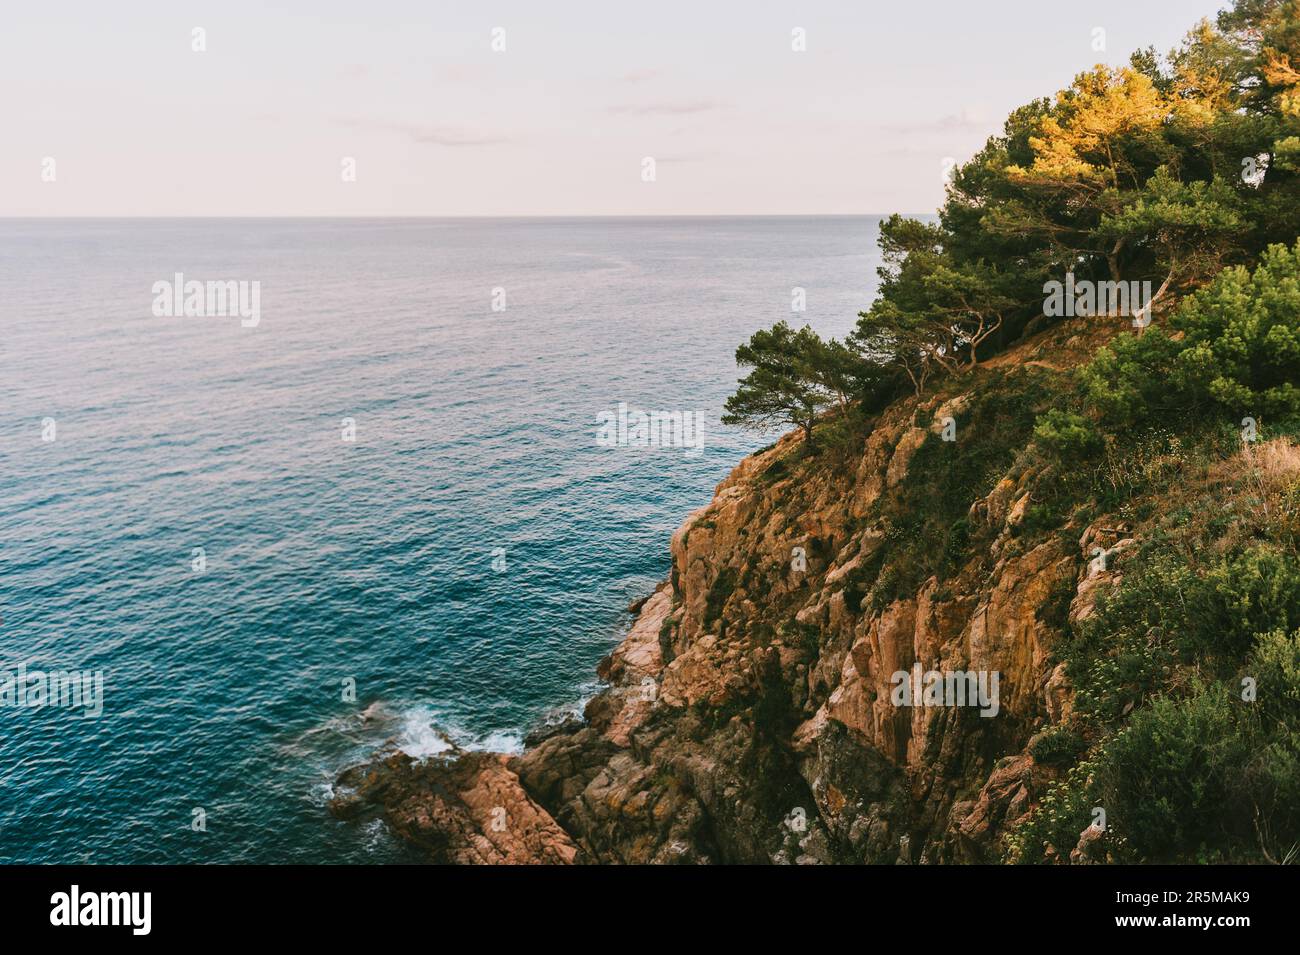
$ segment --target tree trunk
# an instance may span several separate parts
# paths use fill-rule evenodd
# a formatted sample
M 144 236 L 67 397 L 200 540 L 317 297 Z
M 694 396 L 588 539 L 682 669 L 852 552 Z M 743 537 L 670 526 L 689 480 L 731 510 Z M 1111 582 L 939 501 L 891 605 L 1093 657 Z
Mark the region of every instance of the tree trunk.
M 1107 254 L 1107 262 L 1111 280 L 1116 282 L 1120 281 L 1120 269 L 1118 256 L 1123 249 L 1126 241 L 1121 237 L 1116 242 L 1110 253 Z

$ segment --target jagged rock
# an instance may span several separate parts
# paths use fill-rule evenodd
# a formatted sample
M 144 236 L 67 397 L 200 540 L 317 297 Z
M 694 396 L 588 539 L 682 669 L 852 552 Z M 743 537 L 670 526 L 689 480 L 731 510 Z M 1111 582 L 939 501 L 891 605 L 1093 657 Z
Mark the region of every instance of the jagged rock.
M 1077 844 L 1070 854 L 1070 860 L 1072 864 L 1086 864 L 1104 861 L 1104 855 L 1101 841 L 1104 835 L 1104 831 L 1096 826 L 1090 824 L 1081 833 Z
M 1026 493 L 1019 497 L 1012 506 L 1006 517 L 1005 523 L 1009 527 L 1017 527 L 1023 523 L 1028 506 L 1030 502 L 1030 495 Z
M 927 430 L 920 428 L 909 428 L 898 443 L 889 462 L 886 477 L 886 485 L 891 488 L 897 486 L 906 476 L 907 470 L 913 456 L 927 438 Z
M 1044 704 L 1049 720 L 1053 723 L 1066 722 L 1073 712 L 1073 692 L 1066 673 L 1066 665 L 1062 662 L 1053 669 L 1044 687 Z
M 396 833 L 427 852 L 433 862 L 465 864 L 572 864 L 579 850 L 567 833 L 527 795 L 514 772 L 507 768 L 507 757 L 484 753 L 463 753 L 421 762 L 398 752 L 379 762 L 345 771 L 337 782 L 341 792 L 330 802 L 331 811 L 340 818 L 354 818 L 372 808 L 382 811 L 384 819 Z
M 581 730 L 585 724 L 581 719 L 569 714 L 558 720 L 535 727 L 524 736 L 523 743 L 526 748 L 532 748 L 540 745 L 547 740 L 557 736 L 570 734 Z
M 999 760 L 992 773 L 965 815 L 961 817 L 954 811 L 956 833 L 959 838 L 960 855 L 964 861 L 983 862 L 988 847 L 994 845 L 997 836 L 1013 827 L 1023 819 L 1029 807 L 1030 794 L 1034 787 L 1034 761 L 1026 752 Z

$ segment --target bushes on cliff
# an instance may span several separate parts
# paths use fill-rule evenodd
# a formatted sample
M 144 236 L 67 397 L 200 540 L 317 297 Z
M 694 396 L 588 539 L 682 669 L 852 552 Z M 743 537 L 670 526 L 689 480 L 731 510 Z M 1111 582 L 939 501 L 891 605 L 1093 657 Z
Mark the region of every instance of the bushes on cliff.
M 1111 862 L 1283 862 L 1300 858 L 1300 634 L 1276 630 L 1259 635 L 1245 666 L 1232 677 L 1210 683 L 1196 682 L 1185 690 L 1161 696 L 1136 712 L 1125 727 L 1110 737 L 1044 796 L 1031 818 L 1007 836 L 1007 861 L 1033 864 L 1068 855 L 1099 807 L 1106 812 L 1104 847 Z
M 1034 438 L 1052 453 L 1062 458 L 1080 460 L 1092 457 L 1104 447 L 1103 438 L 1091 420 L 1079 414 L 1054 407 L 1037 420 L 1034 430 Z
M 1112 431 L 1210 410 L 1234 422 L 1244 417 L 1285 420 L 1300 414 L 1300 262 L 1300 246 L 1270 246 L 1253 272 L 1241 267 L 1226 269 L 1207 287 L 1185 300 L 1171 322 L 1172 334 L 1156 328 L 1141 336 L 1119 335 L 1081 370 L 1080 377 L 1086 399 Z
M 1029 817 L 1006 835 L 1004 842 L 1005 861 L 1015 864 L 1039 864 L 1056 861 L 1061 856 L 1068 857 L 1086 827 L 1094 823 L 1093 809 L 1097 806 L 1092 774 L 1095 765 L 1089 760 L 1084 760 L 1069 770 L 1064 779 L 1049 789 Z
M 1300 279 L 1300 242 L 1292 250 L 1278 244 L 1267 250 L 1253 273 L 1239 266 L 1222 272 L 1211 286 L 1188 300 L 1175 318 L 1174 327 L 1185 335 L 1179 367 L 1187 390 L 1202 388 L 1206 396 L 1230 413 L 1284 417 L 1300 411 Z
M 1260 637 L 1244 674 L 1257 680 L 1256 700 L 1247 711 L 1254 742 L 1237 782 L 1241 793 L 1250 800 L 1255 830 L 1261 851 L 1269 862 L 1300 861 L 1300 631 L 1291 633 L 1276 629 Z
M 1122 520 L 1143 521 L 1157 509 L 1152 497 L 1207 473 L 1207 469 L 1241 448 L 1243 437 L 1257 439 L 1266 433 L 1300 435 L 1300 243 L 1293 249 L 1271 247 L 1256 270 L 1229 269 L 1203 290 L 1185 300 L 1168 329 L 1154 328 L 1141 335 L 1120 334 L 1077 372 L 1078 389 L 1063 396 L 1037 420 L 1034 431 L 1035 447 L 1050 471 L 1036 486 L 1036 500 L 1068 507 L 1087 501 Z
M 1030 740 L 1027 748 L 1037 763 L 1050 766 L 1072 766 L 1087 749 L 1087 745 L 1082 735 L 1073 726 L 1057 725 L 1043 731 Z
M 1098 806 L 1107 813 L 1106 849 L 1115 861 L 1253 861 L 1284 856 L 1300 843 L 1300 578 L 1300 568 L 1289 549 L 1263 542 L 1205 559 L 1188 540 L 1156 537 L 1139 553 L 1124 558 L 1122 584 L 1099 601 L 1093 614 L 1082 622 L 1062 652 L 1075 693 L 1074 723 L 1051 728 L 1034 739 L 1029 751 L 1044 764 L 1069 765 L 1072 755 L 1064 744 L 1080 733 L 1094 744 L 1092 751 L 1041 803 L 1029 820 L 1006 840 L 1010 861 L 1043 861 L 1045 844 L 1067 855 Z
M 1187 698 L 1163 698 L 1135 714 L 1129 725 L 1105 744 L 1095 770 L 1096 794 L 1132 853 L 1146 861 L 1281 861 L 1300 852 L 1300 634 L 1276 630 L 1259 635 L 1254 649 L 1236 678 L 1196 687 Z
M 1098 351 L 1094 358 L 1079 371 L 1079 378 L 1086 401 L 1110 432 L 1139 423 L 1149 424 L 1183 416 L 1189 409 L 1186 396 L 1174 385 L 1176 365 L 1181 345 L 1160 328 L 1153 328 L 1140 338 L 1124 332 Z
M 1110 825 L 1120 833 L 1139 860 L 1166 861 L 1175 855 L 1198 851 L 1204 846 L 1222 845 L 1235 820 L 1223 818 L 1229 801 L 1229 772 L 1245 763 L 1246 734 L 1239 732 L 1226 686 L 1218 685 L 1210 688 L 1199 687 L 1186 699 L 1161 698 L 1134 714 L 1132 721 L 1105 744 L 1095 772 L 1096 797 L 1107 812 Z
M 1300 628 L 1300 566 L 1288 552 L 1265 543 L 1197 565 L 1174 542 L 1156 541 L 1125 562 L 1123 585 L 1099 600 L 1094 613 L 1081 623 L 1063 653 L 1069 675 L 1076 688 L 1076 710 L 1082 716 L 1104 727 L 1167 686 L 1175 667 L 1192 665 L 1214 677 L 1234 668 L 1262 635 L 1275 628 Z

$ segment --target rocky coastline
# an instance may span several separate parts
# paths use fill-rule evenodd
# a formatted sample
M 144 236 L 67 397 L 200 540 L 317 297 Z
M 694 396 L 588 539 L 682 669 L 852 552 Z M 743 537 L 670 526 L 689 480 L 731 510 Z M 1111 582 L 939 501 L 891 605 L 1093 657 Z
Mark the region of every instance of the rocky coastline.
M 1080 620 L 1119 575 L 1089 568 L 1088 556 L 1098 544 L 1115 553 L 1129 546 L 1122 527 L 1090 526 L 1072 543 L 1057 534 L 1038 540 L 1023 534 L 1030 475 L 1010 472 L 971 502 L 967 520 L 982 531 L 945 580 L 930 577 L 914 590 L 884 596 L 897 510 L 906 504 L 914 459 L 945 419 L 963 420 L 974 395 L 953 389 L 897 402 L 876 419 L 859 454 L 831 465 L 798 462 L 802 436 L 796 433 L 743 460 L 718 487 L 711 503 L 690 515 L 671 539 L 672 575 L 638 606 L 627 636 L 597 669 L 606 686 L 585 708 L 584 716 L 534 734 L 520 756 L 454 750 L 422 762 L 393 751 L 341 774 L 329 810 L 340 820 L 380 814 L 392 830 L 436 862 L 468 864 L 699 863 L 934 863 L 999 861 L 999 839 L 1029 812 L 1060 772 L 1037 762 L 1028 747 L 1036 732 L 1069 717 L 1072 691 L 1053 653 L 1064 617 Z M 890 675 L 919 663 L 936 668 L 997 671 L 1004 687 L 997 719 L 984 719 L 972 708 L 899 707 L 890 703 Z M 1012 373 L 1056 374 L 1056 364 L 1089 354 L 1097 341 L 1064 325 L 1036 336 L 988 365 L 987 382 Z M 1083 857 L 1090 841 L 1084 832 L 1060 854 Z

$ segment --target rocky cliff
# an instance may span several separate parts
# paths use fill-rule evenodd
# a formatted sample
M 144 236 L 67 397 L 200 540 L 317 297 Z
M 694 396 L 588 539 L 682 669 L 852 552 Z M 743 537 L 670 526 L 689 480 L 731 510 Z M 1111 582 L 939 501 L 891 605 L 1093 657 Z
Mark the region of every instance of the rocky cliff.
M 743 460 L 671 539 L 671 577 L 638 607 L 628 635 L 598 670 L 608 687 L 586 707 L 585 718 L 538 735 L 520 757 L 465 752 L 421 762 L 397 753 L 343 773 L 331 808 L 342 819 L 380 811 L 395 831 L 441 861 L 472 863 L 938 863 L 1000 861 L 1007 833 L 1024 820 L 1063 771 L 1035 760 L 1032 742 L 1069 721 L 1075 697 L 1058 652 L 1063 633 L 1093 612 L 1096 598 L 1116 585 L 1122 555 L 1141 536 L 1130 515 L 1039 506 L 1045 471 L 1027 451 L 1036 411 L 1112 330 L 1092 322 L 1054 326 L 972 372 L 949 379 L 933 394 L 899 400 L 871 419 L 842 421 L 813 453 L 796 433 Z M 893 675 L 919 665 L 925 670 L 998 673 L 1000 702 L 994 715 L 969 705 L 899 706 L 892 697 Z M 1078 841 L 1044 847 L 1048 857 L 1086 859 L 1092 831 L 1076 829 Z

